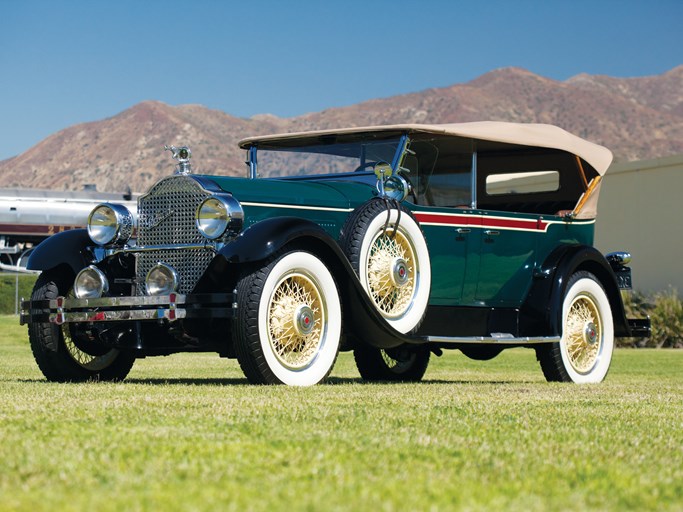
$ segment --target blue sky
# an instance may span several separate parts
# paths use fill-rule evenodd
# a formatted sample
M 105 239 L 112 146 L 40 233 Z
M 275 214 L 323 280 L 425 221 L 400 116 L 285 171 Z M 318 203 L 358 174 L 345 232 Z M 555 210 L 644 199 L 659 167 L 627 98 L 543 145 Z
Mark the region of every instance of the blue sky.
M 442 0 L 250 1 L 195 0 L 191 2 L 167 0 L 68 1 L 0 0 L 0 160 L 23 152 L 47 136 L 70 125 L 110 117 L 143 100 L 154 99 L 174 105 L 195 103 L 245 118 L 262 112 L 287 117 L 357 102 L 465 82 L 499 67 L 517 66 L 560 81 L 582 72 L 626 77 L 659 74 L 683 63 L 683 0 L 464 1 Z

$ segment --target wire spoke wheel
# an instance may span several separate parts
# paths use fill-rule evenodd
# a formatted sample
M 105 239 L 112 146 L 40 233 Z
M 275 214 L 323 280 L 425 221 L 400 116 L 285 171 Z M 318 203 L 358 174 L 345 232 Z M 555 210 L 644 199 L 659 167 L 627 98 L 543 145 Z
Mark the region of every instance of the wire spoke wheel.
M 68 354 L 78 365 L 87 370 L 95 372 L 105 369 L 115 361 L 119 353 L 117 349 L 112 349 L 100 355 L 87 352 L 78 346 L 72 335 L 72 329 L 78 329 L 79 325 L 68 324 L 66 323 L 61 325 L 61 329 L 64 345 Z M 72 288 L 66 296 L 70 298 L 75 297 Z
M 91 380 L 112 381 L 119 381 L 125 378 L 134 364 L 135 354 L 129 350 L 114 348 L 102 342 L 96 333 L 87 331 L 86 324 L 66 323 L 59 325 L 52 323 L 30 322 L 28 327 L 30 344 L 35 359 L 40 369 L 48 380 L 59 382 L 78 382 Z M 65 273 L 51 270 L 43 272 L 38 279 L 32 293 L 32 300 L 49 300 L 61 296 L 74 297 L 71 289 L 73 277 Z
M 392 229 L 377 234 L 371 245 L 367 265 L 368 284 L 371 297 L 379 310 L 389 317 L 396 317 L 405 313 L 411 304 L 416 285 L 416 277 L 419 271 L 418 264 L 415 257 L 415 251 L 405 233 L 399 227 L 398 231 Z
M 584 374 L 590 371 L 598 360 L 602 342 L 602 330 L 600 316 L 597 305 L 592 297 L 586 294 L 581 294 L 574 299 L 570 307 L 565 324 L 565 330 L 564 334 L 568 357 L 571 365 L 578 372 Z
M 430 356 L 430 351 L 424 347 L 408 347 L 404 346 L 391 349 L 379 349 L 363 343 L 354 348 L 354 358 L 361 377 L 365 380 L 370 381 L 417 382 L 422 379 L 428 367 Z
M 400 210 L 395 207 L 390 207 L 380 199 L 373 199 L 360 206 L 347 220 L 343 228 L 340 243 L 370 301 L 386 321 L 396 330 L 402 333 L 412 332 L 419 328 L 427 309 L 431 284 L 431 266 L 428 248 L 420 226 L 410 211 L 401 206 Z
M 568 279 L 566 290 L 562 305 L 562 336 L 559 342 L 544 344 L 536 349 L 536 353 L 545 377 L 549 381 L 584 383 L 595 383 L 603 381 L 610 367 L 614 344 L 614 326 L 610 302 L 603 287 L 595 275 L 585 271 L 577 271 Z
M 321 382 L 330 374 L 337 357 L 341 336 L 342 314 L 339 293 L 332 275 L 324 262 L 314 254 L 299 250 L 286 248 L 278 255 L 274 256 L 262 267 L 249 272 L 241 277 L 237 285 L 237 298 L 239 305 L 236 321 L 233 325 L 233 337 L 237 358 L 245 375 L 250 382 L 257 384 L 282 384 L 300 386 L 309 386 Z
M 322 341 L 323 333 L 326 322 L 324 307 L 319 290 L 314 281 L 309 277 L 301 273 L 295 272 L 282 278 L 276 287 L 269 305 L 268 335 L 273 351 L 282 364 L 290 368 L 302 368 L 307 366 L 316 355 Z
M 70 329 L 69 324 L 65 324 L 61 326 L 63 339 L 66 350 L 68 354 L 78 365 L 87 370 L 96 372 L 104 369 L 110 366 L 116 359 L 119 353 L 117 349 L 112 349 L 102 355 L 93 355 L 80 349 L 73 340 Z

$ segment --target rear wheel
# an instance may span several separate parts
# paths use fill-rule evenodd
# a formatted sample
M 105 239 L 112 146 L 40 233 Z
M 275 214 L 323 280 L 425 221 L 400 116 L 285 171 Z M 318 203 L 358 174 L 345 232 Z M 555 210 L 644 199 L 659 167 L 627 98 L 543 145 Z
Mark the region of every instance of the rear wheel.
M 233 336 L 238 361 L 249 382 L 260 384 L 281 384 L 307 386 L 319 383 L 329 375 L 337 358 L 341 333 L 341 305 L 336 285 L 330 272 L 322 261 L 312 254 L 303 251 L 291 250 L 276 257 L 263 267 L 241 278 L 236 287 L 239 307 L 234 327 Z
M 59 382 L 79 382 L 91 380 L 116 381 L 124 379 L 132 368 L 135 358 L 131 352 L 114 349 L 100 343 L 79 324 L 66 323 L 61 325 L 50 323 L 31 322 L 28 326 L 29 340 L 34 357 L 41 371 L 48 380 Z M 71 275 L 52 270 L 42 273 L 36 282 L 32 295 L 32 300 L 46 300 L 55 299 L 60 296 L 68 296 L 72 282 Z
M 390 349 L 380 349 L 363 344 L 354 350 L 354 358 L 361 377 L 365 380 L 376 381 L 416 382 L 421 380 L 427 369 L 430 357 L 430 351 L 423 347 L 401 347 Z
M 559 343 L 548 344 L 537 349 L 537 356 L 547 381 L 557 381 L 581 383 L 595 383 L 603 381 L 610 367 L 614 344 L 614 334 L 613 319 L 609 301 L 603 288 L 595 276 L 589 272 L 581 271 L 572 275 L 568 283 L 563 306 L 562 338 Z

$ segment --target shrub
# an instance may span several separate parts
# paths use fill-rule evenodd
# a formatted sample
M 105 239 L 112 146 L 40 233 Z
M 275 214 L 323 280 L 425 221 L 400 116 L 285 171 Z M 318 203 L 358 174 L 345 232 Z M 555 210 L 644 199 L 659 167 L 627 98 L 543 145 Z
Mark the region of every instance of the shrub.
M 652 324 L 652 334 L 650 338 L 644 340 L 629 338 L 618 339 L 618 345 L 623 346 L 683 348 L 683 302 L 675 289 L 671 288 L 665 291 L 657 292 L 649 297 L 639 292 L 624 295 L 624 301 L 627 317 L 640 318 L 650 316 Z

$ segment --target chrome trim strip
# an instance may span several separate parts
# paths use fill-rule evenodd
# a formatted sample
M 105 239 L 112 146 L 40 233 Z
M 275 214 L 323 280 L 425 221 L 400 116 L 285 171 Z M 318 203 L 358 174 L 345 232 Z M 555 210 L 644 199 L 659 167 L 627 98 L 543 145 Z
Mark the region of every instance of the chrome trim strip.
M 82 299 L 59 297 L 50 300 L 22 301 L 21 308 L 20 323 L 23 325 L 31 321 L 45 322 L 49 321 L 58 325 L 70 322 L 101 322 L 147 320 L 165 320 L 173 321 L 185 318 L 231 318 L 237 307 L 232 293 L 187 294 L 171 294 L 163 296 L 135 296 Z
M 354 210 L 354 208 L 338 208 L 332 207 L 312 206 L 308 206 L 292 204 L 265 203 L 249 202 L 241 202 L 241 206 L 260 207 L 280 208 L 285 209 L 312 210 L 323 211 L 350 212 Z
M 476 148 L 475 148 L 472 154 L 471 167 L 471 201 L 470 205 L 472 209 L 477 209 L 477 180 L 478 162 L 477 158 L 478 156 Z
M 119 248 L 108 248 L 101 251 L 96 250 L 102 248 L 95 248 L 95 257 L 98 262 L 107 257 L 122 253 L 126 254 L 131 253 L 145 253 L 171 251 L 202 250 L 210 250 L 217 254 L 226 243 L 218 242 L 211 242 L 207 241 L 201 244 L 172 244 L 148 246 L 126 246 Z
M 128 310 L 84 312 L 63 312 L 49 315 L 49 321 L 58 325 L 65 323 L 78 322 L 128 321 L 145 320 L 162 320 L 160 319 L 175 320 L 186 318 L 186 310 L 182 309 L 172 309 L 161 308 L 157 309 Z
M 548 343 L 559 342 L 562 337 L 556 336 L 540 337 L 498 337 L 494 336 L 486 337 L 481 336 L 477 337 L 457 337 L 435 336 L 426 336 L 429 343 L 456 344 L 520 344 L 543 343 Z
M 167 306 L 170 304 L 185 304 L 188 296 L 180 294 L 173 295 L 151 296 L 136 296 L 106 297 L 87 299 L 68 298 L 60 297 L 49 300 L 49 308 L 62 308 L 66 309 L 83 308 L 111 307 L 150 306 Z

